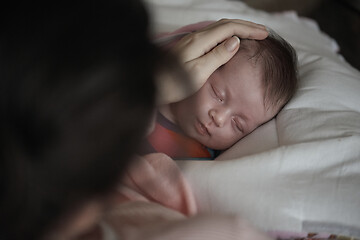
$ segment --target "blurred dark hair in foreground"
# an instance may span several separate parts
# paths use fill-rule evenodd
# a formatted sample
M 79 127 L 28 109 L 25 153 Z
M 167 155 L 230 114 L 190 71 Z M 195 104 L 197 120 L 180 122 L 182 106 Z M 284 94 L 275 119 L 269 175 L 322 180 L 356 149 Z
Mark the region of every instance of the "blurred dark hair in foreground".
M 133 0 L 104 1 L 22 1 L 8 4 L 1 9 L 0 19 L 0 80 L 1 141 L 0 180 L 0 239 L 40 239 L 44 233 L 58 224 L 58 220 L 90 198 L 100 197 L 112 188 L 128 164 L 147 125 L 154 103 L 154 67 L 160 55 L 157 49 L 150 43 L 148 31 L 148 17 L 143 5 L 138 1 Z

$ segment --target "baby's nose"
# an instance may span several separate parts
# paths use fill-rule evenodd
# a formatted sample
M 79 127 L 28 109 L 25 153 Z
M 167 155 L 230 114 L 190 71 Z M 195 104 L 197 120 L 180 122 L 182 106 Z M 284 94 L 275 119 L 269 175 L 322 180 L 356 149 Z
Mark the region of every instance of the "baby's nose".
M 217 127 L 223 127 L 225 124 L 230 114 L 230 111 L 226 109 L 219 109 L 217 110 L 213 109 L 209 111 L 210 116 Z

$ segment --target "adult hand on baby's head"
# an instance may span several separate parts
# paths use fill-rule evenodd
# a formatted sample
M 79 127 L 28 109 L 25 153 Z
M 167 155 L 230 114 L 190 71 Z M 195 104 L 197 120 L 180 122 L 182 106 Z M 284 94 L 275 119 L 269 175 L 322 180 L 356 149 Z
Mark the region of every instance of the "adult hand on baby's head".
M 187 35 L 177 42 L 173 49 L 173 50 L 179 57 L 185 68 L 190 74 L 192 82 L 192 91 L 189 95 L 198 90 L 206 81 L 209 77 L 216 69 L 230 60 L 237 51 L 240 45 L 239 38 L 256 39 L 261 40 L 269 36 L 265 26 L 250 22 L 238 19 L 222 19 L 205 27 Z
M 199 90 L 214 71 L 222 65 L 229 61 L 237 51 L 240 45 L 239 38 L 256 39 L 260 40 L 265 39 L 268 35 L 266 28 L 262 25 L 238 19 L 223 19 L 209 24 L 206 22 L 185 26 L 181 31 L 192 31 L 181 39 L 172 47 L 172 51 L 177 55 L 180 61 L 189 74 L 191 82 L 184 82 L 184 79 L 179 79 L 170 72 L 162 72 L 158 77 L 158 104 L 161 105 L 182 100 Z

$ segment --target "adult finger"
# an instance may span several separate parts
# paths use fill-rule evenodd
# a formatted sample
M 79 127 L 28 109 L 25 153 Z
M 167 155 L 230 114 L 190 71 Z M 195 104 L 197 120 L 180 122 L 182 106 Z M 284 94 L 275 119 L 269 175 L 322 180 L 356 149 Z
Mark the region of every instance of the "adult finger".
M 252 22 L 240 19 L 226 19 L 224 18 L 222 19 L 212 23 L 202 29 L 205 30 L 210 29 L 210 28 L 225 24 L 232 23 L 243 25 L 246 25 L 253 28 L 258 28 L 264 30 L 266 30 L 266 26 L 264 26 L 264 25 Z
M 210 51 L 206 54 L 185 64 L 185 67 L 188 71 L 195 84 L 195 88 L 198 89 L 202 86 L 214 71 L 227 62 L 232 58 L 239 48 L 240 44 L 240 40 L 237 36 L 233 36 L 217 46 Z
M 220 43 L 229 38 L 235 35 L 241 38 L 256 39 L 260 40 L 265 38 L 269 35 L 265 28 L 259 27 L 253 27 L 251 23 L 251 25 L 245 24 L 242 22 L 225 21 L 224 23 L 216 22 L 216 24 L 208 27 L 199 31 L 189 34 L 183 38 L 175 45 L 174 50 L 179 55 L 181 62 L 187 62 L 202 56 L 207 53 Z

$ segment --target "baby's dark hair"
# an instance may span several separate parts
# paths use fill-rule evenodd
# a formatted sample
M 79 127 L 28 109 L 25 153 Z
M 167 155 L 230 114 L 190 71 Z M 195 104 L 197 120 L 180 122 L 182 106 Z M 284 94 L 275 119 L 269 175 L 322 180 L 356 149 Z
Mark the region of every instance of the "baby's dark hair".
M 255 64 L 261 64 L 263 69 L 263 84 L 265 97 L 264 102 L 265 107 L 267 108 L 271 107 L 281 109 L 293 96 L 296 90 L 298 81 L 297 66 L 297 55 L 295 50 L 289 43 L 276 33 L 270 29 L 269 36 L 263 40 L 254 40 L 242 39 L 241 42 L 239 52 L 246 52 L 251 60 L 253 60 Z

